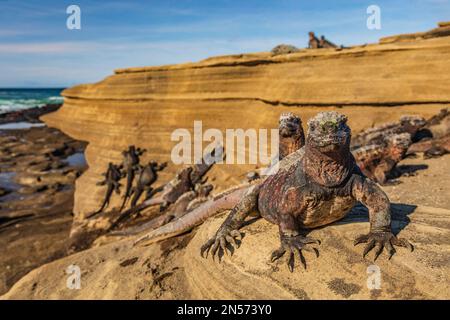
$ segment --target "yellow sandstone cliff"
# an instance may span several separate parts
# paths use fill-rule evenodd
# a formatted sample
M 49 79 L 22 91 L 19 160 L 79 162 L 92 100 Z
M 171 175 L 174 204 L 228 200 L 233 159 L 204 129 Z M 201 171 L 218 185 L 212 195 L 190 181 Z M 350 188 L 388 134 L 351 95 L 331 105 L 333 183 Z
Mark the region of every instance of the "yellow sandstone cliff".
M 141 67 L 116 70 L 114 74 L 97 83 L 80 85 L 67 89 L 63 93 L 65 100 L 64 105 L 58 112 L 44 116 L 44 121 L 50 126 L 56 127 L 75 138 L 89 142 L 86 154 L 89 170 L 77 180 L 74 212 L 76 218 L 83 218 L 85 214 L 97 210 L 105 190 L 94 184 L 99 181 L 109 162 L 120 162 L 122 151 L 130 144 L 149 149 L 143 160 L 169 161 L 169 167 L 162 175 L 163 182 L 172 175 L 178 167 L 170 164 L 170 153 L 175 143 L 169 137 L 176 128 L 186 128 L 192 131 L 194 120 L 203 120 L 203 129 L 214 128 L 222 130 L 229 128 L 276 128 L 279 114 L 284 111 L 292 111 L 300 115 L 305 123 L 308 118 L 320 111 L 339 108 L 340 112 L 347 114 L 353 130 L 357 131 L 381 122 L 396 120 L 403 114 L 419 114 L 428 117 L 450 103 L 450 36 L 370 45 L 342 49 L 327 49 L 305 50 L 293 54 L 273 56 L 269 53 L 245 54 L 210 58 L 199 62 L 157 67 Z M 210 175 L 222 188 L 242 180 L 244 172 L 256 167 L 251 165 L 239 166 L 220 165 L 215 167 Z M 116 205 L 120 200 L 117 196 L 112 205 Z

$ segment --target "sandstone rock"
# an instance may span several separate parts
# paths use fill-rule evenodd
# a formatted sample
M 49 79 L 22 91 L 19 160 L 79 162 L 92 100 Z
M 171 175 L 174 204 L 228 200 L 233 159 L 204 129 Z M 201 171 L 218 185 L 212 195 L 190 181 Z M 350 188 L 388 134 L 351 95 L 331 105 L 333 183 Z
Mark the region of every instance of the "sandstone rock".
M 407 34 L 403 34 L 381 38 L 379 42 L 381 44 L 385 44 L 397 42 L 410 41 L 425 39 L 450 36 L 450 22 L 443 22 L 438 24 L 438 28 L 435 28 L 426 32 L 422 32 Z
M 312 232 L 312 236 L 322 240 L 319 258 L 305 252 L 308 267 L 304 271 L 299 265 L 293 273 L 289 272 L 283 259 L 275 263 L 269 262 L 270 252 L 278 247 L 278 228 L 262 219 L 244 228 L 245 236 L 241 246 L 232 257 L 223 257 L 221 264 L 200 257 L 199 248 L 217 229 L 224 219 L 223 215 L 204 223 L 185 249 L 179 244 L 174 245 L 179 249 L 169 249 L 171 240 L 147 247 L 132 247 L 132 240 L 125 240 L 81 252 L 45 265 L 31 272 L 14 285 L 1 299 L 117 299 L 153 298 L 206 299 L 450 299 L 450 265 L 448 261 L 448 243 L 450 236 L 449 224 L 450 210 L 404 205 L 394 205 L 394 229 L 399 231 L 399 236 L 409 238 L 416 248 L 413 253 L 399 247 L 396 255 L 390 260 L 384 255 L 377 260 L 375 267 L 370 253 L 365 260 L 362 256 L 363 247 L 354 247 L 352 243 L 354 238 L 361 233 L 368 231 L 367 212 L 358 208 L 348 217 L 340 222 Z M 82 271 L 81 290 L 69 290 L 66 285 L 67 279 L 66 268 L 71 265 L 78 265 Z M 381 285 L 379 289 L 372 290 L 368 288 L 368 267 L 380 269 Z
M 86 152 L 86 159 L 89 165 L 88 171 L 77 180 L 74 211 L 76 219 L 82 219 L 87 214 L 97 209 L 102 200 L 104 190 L 96 185 L 108 162 L 121 162 L 121 151 L 131 144 L 148 149 L 142 160 L 170 161 L 170 153 L 176 142 L 171 141 L 170 136 L 175 129 L 186 128 L 192 133 L 194 120 L 203 120 L 203 129 L 216 128 L 223 132 L 228 128 L 275 128 L 281 112 L 293 111 L 299 114 L 304 122 L 319 111 L 337 109 L 348 116 L 350 124 L 354 132 L 373 125 L 397 119 L 404 114 L 418 114 L 428 118 L 439 111 L 444 103 L 450 102 L 450 93 L 447 89 L 450 83 L 450 38 L 442 37 L 420 41 L 356 47 L 340 51 L 318 50 L 306 50 L 287 55 L 273 56 L 269 53 L 263 53 L 216 57 L 194 63 L 157 67 L 146 67 L 119 69 L 114 74 L 95 84 L 75 86 L 64 91 L 65 102 L 63 107 L 56 112 L 42 117 L 48 125 L 57 127 L 75 138 L 89 142 Z M 223 189 L 240 182 L 241 177 L 247 172 L 256 169 L 253 165 L 219 165 L 208 174 Z M 180 168 L 170 163 L 168 167 L 160 176 L 161 183 L 166 182 Z M 114 198 L 110 207 L 120 206 L 120 198 Z M 403 105 L 394 108 L 390 105 Z
M 278 45 L 271 50 L 271 52 L 273 55 L 277 55 L 294 53 L 300 51 L 298 48 L 292 45 L 280 44 L 282 45 Z

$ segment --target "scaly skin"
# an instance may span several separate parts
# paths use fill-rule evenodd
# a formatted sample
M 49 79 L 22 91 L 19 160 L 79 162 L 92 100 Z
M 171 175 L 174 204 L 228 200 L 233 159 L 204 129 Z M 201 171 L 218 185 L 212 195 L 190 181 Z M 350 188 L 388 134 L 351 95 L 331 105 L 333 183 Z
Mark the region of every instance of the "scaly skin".
M 121 206 L 119 211 L 122 211 L 131 195 L 132 186 L 135 176 L 136 172 L 140 169 L 139 162 L 140 164 L 140 156 L 146 151 L 139 148 L 136 149 L 134 145 L 130 145 L 127 151 L 122 152 L 124 158 L 122 163 L 124 170 L 124 174 L 127 178 L 126 187 L 125 193 L 123 197 L 123 202 Z
M 425 126 L 426 121 L 423 117 L 417 116 L 402 116 L 398 122 L 387 123 L 376 127 L 370 128 L 359 133 L 352 139 L 351 144 L 351 150 L 355 150 L 361 147 L 372 145 L 382 145 L 386 141 L 388 137 L 396 134 L 409 133 L 413 141 L 415 136 L 419 130 Z
M 304 132 L 302 126 L 302 122 L 300 118 L 292 113 L 282 113 L 280 117 L 279 124 L 279 159 L 280 161 L 287 156 L 292 153 L 300 149 L 305 143 L 305 137 Z
M 268 178 L 261 184 L 249 190 L 230 214 L 212 239 L 208 240 L 201 248 L 201 255 L 211 253 L 213 257 L 220 252 L 233 251 L 242 236 L 239 230 L 247 216 L 256 209 L 262 217 L 279 227 L 281 246 L 272 253 L 272 262 L 289 252 L 288 265 L 290 271 L 294 271 L 295 255 L 297 253 L 303 266 L 306 268 L 306 263 L 302 254 L 302 250 L 317 252 L 316 245 L 321 242 L 304 235 L 306 230 L 329 224 L 346 216 L 357 201 L 369 208 L 370 224 L 369 234 L 360 236 L 355 240 L 355 244 L 365 242 L 364 256 L 375 247 L 375 260 L 385 247 L 390 257 L 395 253 L 394 245 L 413 248 L 406 240 L 396 238 L 391 231 L 390 202 L 385 193 L 372 181 L 362 174 L 350 152 L 351 129 L 346 124 L 348 118 L 335 112 L 322 112 L 308 122 L 309 129 L 305 147 L 292 155 L 295 161 Z
M 389 178 L 397 176 L 396 167 L 399 162 L 404 158 L 412 142 L 411 137 L 409 133 L 403 133 L 401 134 L 395 134 L 387 137 L 385 142 L 382 144 L 365 146 L 354 150 L 352 153 L 355 158 L 357 163 L 363 174 L 380 184 L 386 184 Z
M 179 235 L 186 232 L 199 225 L 212 216 L 216 215 L 218 213 L 231 208 L 233 204 L 238 203 L 248 189 L 248 185 L 244 185 L 239 188 L 235 188 L 231 191 L 227 192 L 208 200 L 200 206 L 187 213 L 180 218 L 149 232 L 137 239 L 134 243 L 136 245 L 147 245 L 169 238 Z M 139 230 L 144 232 L 144 229 Z
M 120 166 L 117 166 L 109 162 L 107 172 L 104 173 L 105 179 L 96 184 L 100 186 L 107 185 L 107 188 L 104 200 L 99 210 L 88 216 L 88 218 L 92 217 L 97 214 L 103 211 L 109 204 L 112 195 L 114 191 L 118 194 L 120 193 L 120 186 L 119 182 L 122 177 L 120 170 Z
M 169 209 L 167 213 L 154 218 L 142 225 L 122 231 L 110 233 L 113 235 L 126 236 L 138 234 L 144 231 L 149 231 L 162 226 L 174 220 L 178 220 L 183 216 L 196 208 L 203 203 L 209 200 L 208 194 L 213 190 L 213 186 L 209 184 L 205 185 L 197 184 L 194 190 L 183 194 Z
M 190 230 L 207 219 L 225 210 L 230 210 L 238 204 L 242 196 L 248 192 L 252 192 L 253 188 L 257 185 L 261 183 L 262 179 L 255 179 L 249 183 L 233 187 L 229 190 L 225 191 L 211 199 L 208 200 L 188 212 L 178 219 L 172 221 L 168 224 L 150 232 L 136 241 L 136 244 L 140 243 L 144 243 L 148 244 L 178 235 Z M 285 113 L 280 115 L 279 128 L 279 143 L 280 141 L 279 157 L 284 159 L 280 163 L 280 168 L 284 168 L 288 164 L 292 162 L 292 153 L 300 149 L 304 144 L 304 135 L 300 118 L 292 113 Z M 192 208 L 197 205 L 196 200 L 193 200 L 186 209 Z M 147 231 L 152 229 L 158 224 L 152 223 L 148 225 Z M 136 234 L 124 231 L 121 235 Z M 154 201 L 154 205 L 158 203 L 156 199 L 150 199 L 149 202 Z M 139 232 L 145 231 L 145 228 L 139 228 Z M 160 218 L 156 218 L 158 221 L 163 220 Z

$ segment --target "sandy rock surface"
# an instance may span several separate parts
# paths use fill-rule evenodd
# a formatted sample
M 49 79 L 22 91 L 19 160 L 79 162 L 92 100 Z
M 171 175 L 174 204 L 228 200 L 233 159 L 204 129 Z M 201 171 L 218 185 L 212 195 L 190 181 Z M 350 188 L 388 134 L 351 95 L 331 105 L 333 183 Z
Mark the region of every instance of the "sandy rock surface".
M 311 236 L 321 240 L 320 258 L 305 252 L 307 263 L 306 271 L 297 265 L 294 274 L 288 271 L 284 257 L 274 263 L 269 262 L 270 252 L 279 246 L 277 227 L 263 220 L 251 223 L 242 229 L 245 234 L 242 244 L 232 257 L 223 256 L 221 264 L 199 256 L 199 248 L 217 229 L 225 217 L 225 213 L 210 220 L 189 234 L 145 247 L 132 247 L 132 239 L 127 239 L 84 251 L 53 262 L 34 270 L 16 283 L 3 299 L 39 298 L 68 299 L 112 298 L 117 299 L 338 299 L 450 299 L 450 207 L 447 193 L 429 188 L 431 180 L 441 190 L 449 190 L 449 181 L 444 179 L 436 180 L 433 175 L 442 175 L 450 169 L 450 155 L 437 159 L 407 159 L 404 163 L 419 162 L 428 166 L 426 171 L 417 171 L 413 177 L 400 177 L 398 185 L 383 187 L 393 201 L 393 227 L 398 236 L 409 239 L 415 247 L 413 253 L 398 247 L 397 254 L 389 261 L 384 252 L 376 262 L 381 272 L 381 289 L 369 290 L 367 286 L 368 277 L 367 268 L 373 264 L 373 252 L 363 259 L 362 255 L 363 247 L 352 245 L 354 237 L 369 230 L 367 211 L 357 206 L 348 217 L 338 223 L 311 231 Z M 81 290 L 68 290 L 66 269 L 71 265 L 78 265 L 81 271 Z M 413 194 L 405 192 L 414 188 L 430 201 L 414 201 Z

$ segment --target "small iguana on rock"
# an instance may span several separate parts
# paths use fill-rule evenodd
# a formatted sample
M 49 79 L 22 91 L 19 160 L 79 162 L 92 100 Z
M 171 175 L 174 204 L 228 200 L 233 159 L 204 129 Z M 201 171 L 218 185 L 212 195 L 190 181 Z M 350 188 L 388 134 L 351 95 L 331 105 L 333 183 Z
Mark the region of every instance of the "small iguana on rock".
M 386 141 L 382 144 L 375 144 L 362 147 L 355 150 L 352 153 L 356 160 L 357 164 L 365 176 L 381 184 L 387 184 L 388 179 L 397 177 L 396 166 L 405 156 L 412 142 L 411 137 L 409 133 L 403 133 L 401 134 L 396 134 L 386 137 Z
M 409 133 L 413 141 L 416 134 L 419 130 L 425 126 L 426 121 L 423 117 L 411 115 L 411 116 L 406 115 L 402 116 L 398 122 L 391 122 L 367 129 L 359 133 L 352 139 L 350 147 L 352 151 L 361 147 L 372 145 L 382 145 L 386 140 L 386 138 L 394 134 Z
M 132 187 L 131 193 L 133 196 L 131 202 L 131 208 L 135 208 L 138 201 L 144 191 L 148 192 L 147 193 L 146 200 L 151 196 L 152 188 L 152 184 L 157 180 L 158 176 L 157 172 L 163 170 L 167 166 L 166 162 L 159 165 L 156 161 L 151 161 L 142 168 L 138 168 L 139 175 L 136 182 L 136 186 Z
M 97 183 L 98 187 L 99 186 L 107 185 L 107 188 L 104 200 L 100 208 L 100 209 L 88 216 L 88 218 L 92 217 L 97 214 L 103 211 L 109 204 L 112 195 L 114 190 L 118 194 L 120 194 L 120 184 L 119 182 L 122 177 L 121 167 L 109 162 L 107 172 L 101 175 L 105 176 L 103 181 Z
M 136 210 L 142 210 L 148 207 L 156 205 L 160 205 L 160 211 L 163 211 L 173 204 L 185 193 L 194 190 L 195 185 L 202 182 L 204 175 L 210 170 L 214 163 L 214 159 L 216 155 L 216 149 L 218 152 L 218 156 L 223 157 L 223 148 L 219 146 L 204 156 L 201 163 L 188 167 L 179 170 L 174 178 L 162 187 L 161 194 L 145 201 L 134 209 Z
M 305 143 L 305 137 L 302 125 L 301 118 L 290 112 L 280 114 L 279 125 L 279 159 L 280 161 L 287 156 L 292 153 L 300 149 Z
M 139 163 L 140 165 L 140 157 L 146 150 L 138 148 L 136 149 L 135 145 L 130 145 L 128 150 L 122 152 L 123 158 L 123 163 L 122 163 L 124 175 L 125 175 L 127 180 L 126 185 L 125 193 L 123 197 L 123 202 L 121 206 L 119 211 L 121 212 L 125 206 L 128 200 L 131 195 L 132 186 L 136 173 L 140 168 Z
M 200 252 L 202 256 L 210 251 L 213 257 L 220 252 L 234 251 L 236 240 L 241 241 L 239 229 L 243 224 L 246 217 L 252 212 L 257 211 L 263 218 L 279 226 L 281 247 L 272 253 L 272 262 L 278 259 L 288 252 L 288 265 L 290 272 L 294 270 L 296 253 L 299 257 L 302 264 L 306 269 L 306 263 L 301 251 L 313 251 L 318 255 L 317 248 L 309 246 L 313 244 L 321 244 L 318 240 L 305 236 L 306 229 L 314 228 L 329 224 L 345 217 L 355 204 L 359 201 L 369 209 L 370 233 L 356 237 L 355 244 L 367 243 L 363 255 L 375 248 L 375 260 L 386 247 L 390 258 L 395 252 L 394 246 L 413 248 L 408 241 L 396 238 L 391 229 L 390 202 L 385 193 L 372 181 L 364 176 L 356 164 L 350 150 L 351 131 L 347 124 L 347 117 L 336 112 L 322 112 L 309 120 L 306 144 L 303 148 L 287 157 L 281 162 L 279 170 L 260 184 L 251 188 L 233 209 L 214 237 L 206 242 L 201 248 Z
M 407 152 L 408 155 L 413 154 L 420 152 L 424 153 L 424 159 L 438 157 L 450 153 L 450 135 L 448 135 L 440 138 L 425 139 L 411 145 Z
M 313 33 L 312 31 L 308 33 L 309 37 L 308 48 L 311 49 L 315 49 L 320 48 L 320 43 L 319 39 L 315 36 L 314 31 Z
M 322 48 L 338 48 L 338 46 L 330 41 L 326 39 L 324 35 L 323 34 L 320 38 L 319 43 L 319 47 Z

